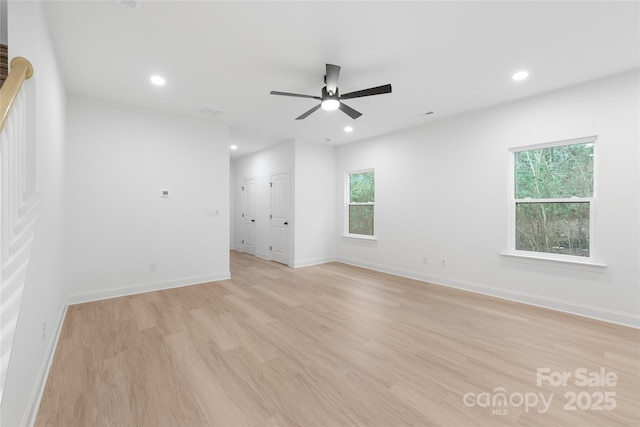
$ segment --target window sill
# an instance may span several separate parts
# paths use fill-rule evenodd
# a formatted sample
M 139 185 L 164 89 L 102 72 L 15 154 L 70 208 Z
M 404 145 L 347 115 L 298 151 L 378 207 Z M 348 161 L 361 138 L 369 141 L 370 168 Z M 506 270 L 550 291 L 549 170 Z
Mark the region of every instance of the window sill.
M 361 235 L 351 234 L 343 234 L 342 237 L 347 238 L 363 240 L 376 241 L 377 241 L 377 238 L 374 236 Z
M 601 271 L 607 268 L 607 265 L 586 260 L 578 260 L 546 257 L 543 255 L 539 255 L 532 253 L 503 252 L 499 255 L 509 258 L 513 258 L 518 261 L 539 264 L 556 265 L 554 266 L 563 265 L 593 271 Z

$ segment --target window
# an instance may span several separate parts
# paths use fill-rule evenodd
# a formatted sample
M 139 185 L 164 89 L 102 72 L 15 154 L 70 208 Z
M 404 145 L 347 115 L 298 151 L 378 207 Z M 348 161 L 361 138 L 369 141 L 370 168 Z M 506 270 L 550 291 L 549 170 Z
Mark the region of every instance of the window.
M 370 236 L 374 236 L 374 215 L 375 193 L 375 175 L 374 170 L 359 171 L 347 173 L 347 180 L 346 184 L 347 192 L 347 213 L 346 211 L 348 229 L 346 231 L 348 235 Z
M 510 232 L 510 248 L 516 252 L 528 252 L 548 258 L 589 261 L 594 261 L 594 220 L 595 202 L 594 179 L 594 157 L 596 136 L 586 138 L 564 141 L 531 147 L 512 149 L 513 175 L 513 183 L 510 200 L 511 217 Z

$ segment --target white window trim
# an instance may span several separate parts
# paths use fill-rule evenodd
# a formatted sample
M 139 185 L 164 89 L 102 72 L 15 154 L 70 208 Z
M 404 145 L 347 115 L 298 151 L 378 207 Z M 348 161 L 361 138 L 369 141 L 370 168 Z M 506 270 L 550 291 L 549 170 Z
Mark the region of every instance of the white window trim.
M 596 216 L 597 206 L 596 202 L 597 196 L 597 143 L 597 135 L 586 137 L 518 147 L 509 148 L 507 189 L 508 211 L 507 251 L 502 253 L 503 256 L 526 258 L 533 260 L 567 262 L 565 263 L 588 265 L 602 267 L 606 265 L 597 262 L 596 247 Z M 593 197 L 582 197 L 539 199 L 515 199 L 515 153 L 525 151 L 576 144 L 593 144 L 594 152 L 593 177 Z M 546 203 L 544 202 L 559 203 L 575 203 L 586 202 L 590 204 L 589 233 L 589 257 L 570 255 L 519 250 L 515 248 L 515 209 L 517 203 Z
M 376 233 L 377 228 L 376 225 L 375 202 L 369 203 L 350 203 L 350 175 L 354 174 L 370 172 L 374 172 L 375 177 L 375 169 L 373 168 L 366 169 L 346 171 L 345 173 L 344 186 L 344 199 L 345 203 L 344 212 L 344 230 L 343 237 L 367 240 L 377 240 Z M 349 233 L 349 207 L 358 205 L 373 206 L 374 208 L 374 234 L 372 235 L 355 234 Z M 375 182 L 374 184 L 374 194 L 375 192 Z
M 595 271 L 600 271 L 608 266 L 604 263 L 590 262 L 586 260 L 572 259 L 560 259 L 545 257 L 543 253 L 524 251 L 517 251 L 518 253 L 501 252 L 500 256 L 507 258 L 533 264 L 538 264 L 543 263 L 551 266 L 564 265 L 572 267 L 578 270 Z M 575 256 L 571 258 L 584 258 Z
M 358 239 L 363 240 L 376 241 L 378 240 L 376 236 L 365 235 L 353 234 L 348 234 L 346 233 L 342 235 L 343 238 Z

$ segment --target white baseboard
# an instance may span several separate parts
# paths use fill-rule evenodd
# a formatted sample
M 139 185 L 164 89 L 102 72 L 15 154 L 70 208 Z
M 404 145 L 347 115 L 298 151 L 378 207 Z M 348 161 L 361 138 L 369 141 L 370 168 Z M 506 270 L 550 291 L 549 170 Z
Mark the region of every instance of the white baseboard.
M 305 267 L 322 264 L 328 263 L 336 261 L 336 257 L 329 257 L 325 258 L 321 258 L 311 259 L 299 261 L 294 261 L 293 268 L 298 268 Z
M 35 423 L 38 411 L 52 364 L 66 314 L 68 306 L 69 305 L 65 303 L 60 312 L 57 319 L 57 323 L 55 326 L 55 334 L 51 339 L 41 366 L 33 389 L 20 425 L 24 426 L 32 427 Z
M 635 328 L 640 328 L 640 316 L 636 314 L 617 311 L 586 305 L 568 301 L 524 293 L 508 291 L 467 282 L 457 281 L 435 276 L 430 276 L 391 267 L 368 263 L 357 260 L 337 257 L 336 261 L 351 265 L 398 276 L 405 277 L 441 286 L 449 287 L 495 297 L 502 299 L 550 309 L 593 319 Z
M 220 274 L 201 276 L 181 279 L 163 282 L 148 283 L 122 287 L 121 288 L 101 290 L 71 294 L 67 298 L 68 304 L 71 305 L 100 300 L 137 294 L 161 290 L 188 286 L 217 281 L 231 279 L 230 272 Z
M 255 256 L 262 259 L 266 260 L 271 261 L 271 258 L 269 254 L 259 253 L 257 252 L 253 255 Z

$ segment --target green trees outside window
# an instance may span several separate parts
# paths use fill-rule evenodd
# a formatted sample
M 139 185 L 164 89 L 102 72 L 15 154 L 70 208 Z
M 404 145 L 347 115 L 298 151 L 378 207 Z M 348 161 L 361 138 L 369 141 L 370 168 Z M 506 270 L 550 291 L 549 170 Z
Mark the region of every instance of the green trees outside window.
M 568 144 L 514 152 L 515 249 L 518 250 L 585 257 L 591 256 L 591 221 L 594 198 L 594 137 L 587 142 Z
M 373 170 L 350 173 L 348 175 L 348 234 L 374 236 L 374 215 L 375 193 L 375 174 Z

